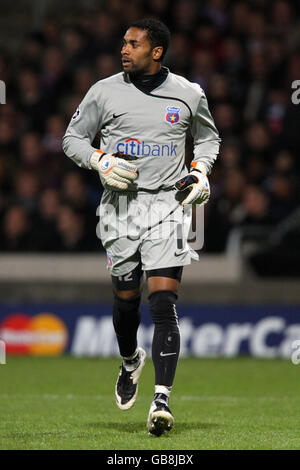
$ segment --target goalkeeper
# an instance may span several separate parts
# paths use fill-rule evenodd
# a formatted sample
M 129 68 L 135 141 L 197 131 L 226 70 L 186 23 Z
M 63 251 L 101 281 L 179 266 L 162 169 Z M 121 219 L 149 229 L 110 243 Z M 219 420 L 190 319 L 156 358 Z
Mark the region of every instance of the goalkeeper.
M 211 195 L 207 176 L 218 154 L 220 139 L 207 105 L 206 97 L 200 86 L 172 73 L 161 64 L 169 46 L 170 34 L 166 26 L 158 20 L 144 19 L 133 23 L 126 32 L 121 52 L 123 72 L 99 81 L 92 86 L 74 114 L 63 139 L 63 148 L 67 156 L 81 167 L 97 171 L 104 186 L 100 207 L 100 226 L 101 240 L 107 252 L 108 265 L 111 275 L 114 296 L 113 313 L 113 323 L 122 361 L 115 388 L 116 404 L 122 411 L 132 407 L 137 396 L 139 378 L 146 359 L 146 353 L 137 343 L 137 333 L 140 322 L 140 306 L 143 277 L 145 273 L 149 295 L 149 307 L 154 326 L 152 346 L 152 356 L 155 372 L 154 397 L 148 414 L 147 429 L 150 434 L 160 435 L 173 427 L 174 419 L 169 407 L 169 399 L 173 383 L 180 350 L 180 334 L 176 309 L 177 294 L 184 266 L 191 263 L 192 258 L 198 259 L 198 255 L 188 246 L 187 236 L 192 211 L 183 211 L 183 206 L 190 204 L 205 204 Z M 194 139 L 194 158 L 188 171 L 185 166 L 185 144 L 186 134 L 189 128 Z M 91 144 L 99 131 L 101 131 L 100 149 L 96 150 Z

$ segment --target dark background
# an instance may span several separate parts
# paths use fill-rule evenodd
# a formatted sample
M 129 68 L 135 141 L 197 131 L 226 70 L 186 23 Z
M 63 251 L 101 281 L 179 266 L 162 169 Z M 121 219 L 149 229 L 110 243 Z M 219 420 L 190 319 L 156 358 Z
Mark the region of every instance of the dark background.
M 201 85 L 205 92 L 222 141 L 220 154 L 210 177 L 212 196 L 205 210 L 205 236 L 204 253 L 222 253 L 237 249 L 243 251 L 257 274 L 272 276 L 300 276 L 299 226 L 300 222 L 299 185 L 300 107 L 292 103 L 292 82 L 300 79 L 300 8 L 298 2 L 286 1 L 243 0 L 234 2 L 218 0 L 85 1 L 22 1 L 10 2 L 3 0 L 1 4 L 0 35 L 0 79 L 6 83 L 6 105 L 0 105 L 0 248 L 2 252 L 50 252 L 71 253 L 104 251 L 94 231 L 97 223 L 96 210 L 102 191 L 96 172 L 80 169 L 63 154 L 61 140 L 72 114 L 92 84 L 96 81 L 121 71 L 120 52 L 122 37 L 131 21 L 148 16 L 154 16 L 165 22 L 171 31 L 172 41 L 164 64 L 173 72 Z M 192 159 L 192 142 L 187 139 L 186 162 Z

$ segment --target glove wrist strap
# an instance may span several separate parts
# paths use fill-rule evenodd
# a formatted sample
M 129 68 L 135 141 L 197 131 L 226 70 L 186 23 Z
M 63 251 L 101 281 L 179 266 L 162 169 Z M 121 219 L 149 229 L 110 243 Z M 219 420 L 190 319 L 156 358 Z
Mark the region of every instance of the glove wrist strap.
M 98 164 L 100 160 L 105 154 L 102 150 L 99 149 L 92 153 L 90 160 L 90 164 L 92 168 L 93 169 L 97 171 L 98 169 Z
M 191 171 L 195 171 L 195 170 L 200 172 L 204 175 L 206 176 L 207 175 L 207 171 L 206 167 L 202 162 L 192 161 L 190 165 L 190 169 Z

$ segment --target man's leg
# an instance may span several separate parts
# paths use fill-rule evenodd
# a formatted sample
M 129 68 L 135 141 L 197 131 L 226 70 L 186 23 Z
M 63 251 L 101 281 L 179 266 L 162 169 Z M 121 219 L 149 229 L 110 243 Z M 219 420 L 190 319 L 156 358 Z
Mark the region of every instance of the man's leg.
M 119 408 L 123 410 L 129 409 L 134 403 L 136 399 L 138 390 L 138 380 L 145 362 L 146 354 L 142 348 L 137 348 L 137 332 L 141 317 L 139 309 L 140 305 L 142 286 L 142 271 L 140 265 L 132 271 L 123 276 L 112 276 L 114 288 L 113 323 L 119 347 L 120 354 L 123 360 L 115 390 L 116 402 Z
M 147 426 L 149 432 L 158 435 L 162 434 L 166 430 L 170 430 L 174 421 L 173 417 L 168 407 L 168 401 L 174 380 L 180 349 L 180 336 L 176 306 L 177 295 L 182 273 L 182 267 L 175 267 L 156 270 L 147 271 L 149 295 L 149 304 L 151 316 L 154 324 L 154 332 L 152 344 L 152 358 L 155 370 L 155 394 L 150 409 Z
M 140 307 L 141 291 L 140 287 L 135 289 L 127 290 L 114 289 L 113 319 L 113 323 L 118 343 L 120 354 L 123 358 L 130 358 L 136 353 L 137 347 L 137 332 L 141 318 L 139 307 Z

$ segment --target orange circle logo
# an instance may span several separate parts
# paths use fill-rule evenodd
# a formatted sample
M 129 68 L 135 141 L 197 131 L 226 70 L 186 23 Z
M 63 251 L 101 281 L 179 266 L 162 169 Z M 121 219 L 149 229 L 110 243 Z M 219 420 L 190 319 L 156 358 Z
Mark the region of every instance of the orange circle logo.
M 58 355 L 62 353 L 66 346 L 68 338 L 68 333 L 65 325 L 58 317 L 50 313 L 41 313 L 31 318 L 29 328 L 32 333 L 32 341 L 29 347 L 30 354 L 35 355 Z

